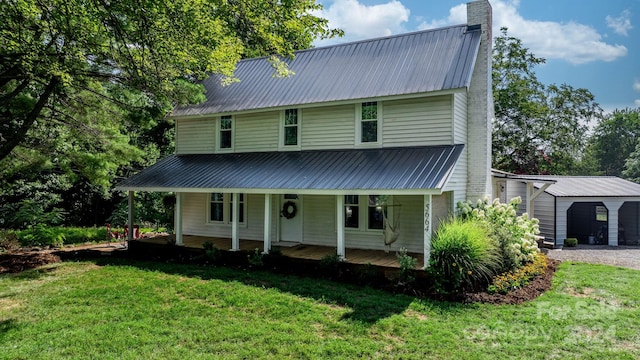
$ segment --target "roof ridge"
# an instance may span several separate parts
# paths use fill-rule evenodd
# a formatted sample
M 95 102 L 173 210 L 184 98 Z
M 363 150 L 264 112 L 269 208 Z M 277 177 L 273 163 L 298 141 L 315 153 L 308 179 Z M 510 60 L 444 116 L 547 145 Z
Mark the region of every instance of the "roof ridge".
M 459 24 L 443 27 L 435 28 L 413 31 L 407 32 L 372 38 L 363 39 L 329 45 L 298 50 L 294 51 L 294 56 L 303 53 L 331 49 L 359 44 L 374 42 L 402 37 L 406 37 L 429 32 L 443 31 L 454 28 L 461 28 L 463 27 L 468 28 L 468 24 Z M 263 60 L 267 59 L 270 56 L 258 57 L 242 59 L 237 63 Z

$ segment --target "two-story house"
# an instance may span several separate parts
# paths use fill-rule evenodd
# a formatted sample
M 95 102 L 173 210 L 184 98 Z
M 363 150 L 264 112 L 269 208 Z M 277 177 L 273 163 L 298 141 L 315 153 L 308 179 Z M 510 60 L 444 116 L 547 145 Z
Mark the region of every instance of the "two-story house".
M 239 239 L 263 241 L 266 253 L 274 243 L 290 242 L 336 247 L 338 255 L 348 257 L 349 249 L 406 249 L 423 254 L 428 262 L 431 238 L 439 222 L 451 215 L 457 201 L 481 198 L 491 193 L 490 159 L 493 106 L 491 91 L 491 7 L 487 0 L 468 3 L 468 24 L 298 51 L 288 65 L 295 74 L 286 78 L 272 76 L 274 70 L 264 58 L 239 61 L 235 74 L 240 81 L 224 86 L 216 75 L 204 81 L 207 100 L 202 104 L 175 109 L 172 114 L 176 125 L 176 153 L 120 183 L 117 188 L 129 192 L 132 200 L 134 191 L 160 191 L 176 193 L 176 244 L 181 244 L 184 235 L 193 235 L 231 238 L 232 249 L 239 249 Z

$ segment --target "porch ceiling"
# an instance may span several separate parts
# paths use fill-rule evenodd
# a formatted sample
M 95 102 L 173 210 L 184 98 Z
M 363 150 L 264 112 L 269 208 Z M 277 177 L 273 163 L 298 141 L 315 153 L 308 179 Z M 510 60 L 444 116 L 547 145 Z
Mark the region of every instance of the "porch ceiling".
M 115 189 L 126 191 L 222 192 L 271 193 L 315 193 L 352 194 L 378 192 L 403 194 L 410 193 L 439 193 L 446 184 L 463 149 L 463 145 L 442 146 L 335 150 L 188 155 L 172 155 L 118 184 Z

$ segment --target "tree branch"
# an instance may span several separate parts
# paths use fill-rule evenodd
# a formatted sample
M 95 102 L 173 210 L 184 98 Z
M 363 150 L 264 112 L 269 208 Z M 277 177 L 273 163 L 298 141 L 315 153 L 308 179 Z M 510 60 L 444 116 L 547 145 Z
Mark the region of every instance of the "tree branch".
M 56 77 L 52 77 L 43 91 L 33 108 L 25 117 L 22 124 L 12 136 L 5 142 L 0 144 L 0 160 L 2 160 L 9 155 L 14 148 L 21 143 L 23 139 L 49 100 L 60 80 Z

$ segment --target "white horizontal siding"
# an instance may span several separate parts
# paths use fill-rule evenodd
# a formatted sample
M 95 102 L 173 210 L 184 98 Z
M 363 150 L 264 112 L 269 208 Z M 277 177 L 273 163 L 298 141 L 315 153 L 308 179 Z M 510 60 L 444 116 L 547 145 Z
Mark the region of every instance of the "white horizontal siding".
M 333 247 L 337 246 L 336 227 L 336 203 L 335 196 L 304 195 L 304 205 L 303 217 L 303 243 L 313 245 L 331 246 Z
M 453 143 L 452 124 L 453 117 L 451 95 L 434 97 L 391 101 L 384 102 L 382 119 L 383 123 L 382 139 L 384 147 L 431 145 L 448 145 Z
M 212 119 L 176 119 L 176 134 L 175 138 L 176 150 L 176 154 L 194 154 L 215 153 L 215 119 L 211 118 Z
M 235 152 L 247 152 L 270 151 L 276 151 L 278 148 L 278 141 L 280 118 L 280 111 L 271 111 L 262 113 L 248 114 L 244 114 L 235 116 L 235 143 L 234 148 Z
M 539 219 L 540 235 L 550 239 L 555 239 L 555 200 L 553 196 L 547 193 L 543 193 L 537 197 L 534 202 L 534 211 L 533 217 Z
M 452 98 L 453 106 L 453 144 L 466 144 L 456 164 L 453 172 L 447 184 L 444 189 L 446 191 L 453 191 L 454 197 L 452 201 L 455 205 L 459 202 L 467 200 L 466 195 L 467 183 L 468 165 L 467 154 L 468 156 L 467 135 L 467 100 L 466 93 L 455 93 Z
M 343 105 L 341 106 L 334 106 L 317 108 L 303 109 L 302 114 L 302 125 L 301 140 L 302 150 L 329 149 L 353 148 L 355 141 L 355 105 Z
M 208 194 L 204 193 L 183 193 L 183 233 L 186 235 L 193 235 L 230 238 L 232 229 L 230 224 L 214 224 L 207 221 L 208 200 L 209 200 Z M 246 200 L 247 211 L 246 224 L 241 224 L 239 228 L 239 238 L 247 240 L 255 240 L 262 241 L 264 238 L 264 195 L 260 194 L 248 194 Z M 272 206 L 272 216 L 273 220 L 272 225 L 272 239 L 276 239 L 276 221 L 279 219 L 277 205 Z M 277 202 L 272 200 L 272 204 Z

